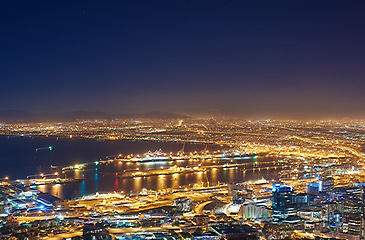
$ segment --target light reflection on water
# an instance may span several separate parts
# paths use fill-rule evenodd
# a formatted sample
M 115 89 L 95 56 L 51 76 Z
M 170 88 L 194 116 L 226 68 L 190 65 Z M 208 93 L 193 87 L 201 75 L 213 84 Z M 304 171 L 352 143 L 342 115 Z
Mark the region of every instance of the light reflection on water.
M 123 170 L 134 170 L 138 168 L 141 171 L 146 171 L 149 169 L 160 169 L 161 166 L 165 168 L 173 166 L 185 167 L 186 166 L 209 165 L 213 164 L 212 160 L 204 160 L 196 161 L 192 160 L 146 163 L 116 162 L 105 164 L 100 163 L 96 171 L 94 166 L 91 170 L 79 171 L 67 172 L 66 177 L 80 176 L 84 176 L 84 180 L 77 181 L 73 183 L 60 185 L 57 190 L 47 187 L 37 189 L 51 193 L 52 195 L 57 194 L 61 198 L 68 199 L 95 193 L 96 192 L 122 192 L 127 193 L 140 191 L 144 188 L 155 190 L 162 190 L 168 188 L 172 188 L 176 189 L 187 186 L 191 187 L 197 184 L 206 186 L 209 182 L 210 187 L 219 183 L 224 183 L 241 182 L 251 180 L 255 180 L 263 178 L 269 179 L 275 179 L 280 168 L 276 169 L 271 169 L 263 168 L 260 170 L 251 168 L 256 162 L 251 158 L 247 159 L 242 159 L 232 163 L 248 163 L 247 169 L 238 167 L 224 168 L 213 168 L 205 172 L 195 172 L 182 174 L 178 173 L 167 175 L 162 175 L 146 177 L 121 178 Z M 265 157 L 258 157 L 259 166 L 263 167 L 271 166 L 277 159 Z M 223 161 L 216 159 L 214 164 L 225 164 L 228 161 Z M 262 162 L 271 162 L 272 163 L 264 163 Z
M 98 190 L 99 182 L 99 174 L 96 172 L 94 175 L 94 182 L 95 188 L 95 192 L 96 192 L 100 191 Z
M 56 184 L 52 186 L 51 189 L 51 194 L 54 196 L 61 198 L 63 198 L 61 188 L 61 184 Z
M 81 182 L 81 196 L 87 195 L 86 194 L 86 189 L 85 182 L 83 179 Z
M 160 175 L 156 178 L 158 179 L 157 183 L 158 189 L 162 189 L 167 188 L 166 181 L 166 176 L 164 175 Z
M 115 178 L 114 187 L 116 189 L 120 189 L 119 184 L 119 178 L 117 177 Z

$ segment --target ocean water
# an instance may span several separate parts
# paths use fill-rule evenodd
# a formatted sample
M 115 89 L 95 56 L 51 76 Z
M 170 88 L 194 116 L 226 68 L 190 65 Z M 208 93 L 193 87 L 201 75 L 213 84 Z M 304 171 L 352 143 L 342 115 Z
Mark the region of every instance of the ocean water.
M 117 174 L 127 170 L 139 169 L 143 170 L 163 168 L 174 166 L 190 166 L 232 163 L 245 163 L 249 165 L 258 163 L 264 166 L 269 166 L 277 160 L 272 157 L 259 156 L 254 159 L 253 157 L 230 161 L 218 159 L 194 160 L 194 159 L 174 161 L 137 163 L 117 162 L 102 164 L 89 164 L 84 171 L 67 171 L 62 177 L 84 178 L 73 183 L 37 186 L 40 191 L 46 192 L 63 199 L 70 199 L 99 192 L 121 192 L 128 193 L 141 191 L 143 188 L 155 190 L 170 188 L 179 188 L 196 184 L 215 185 L 219 183 L 225 183 L 240 182 L 264 178 L 269 179 L 275 179 L 280 169 L 261 170 L 249 168 L 243 172 L 241 168 L 218 168 L 205 173 L 199 172 L 180 174 L 152 176 L 146 177 L 124 178 Z M 0 136 L 0 178 L 7 176 L 13 179 L 36 175 L 41 173 L 45 174 L 55 172 L 51 165 L 60 167 L 88 162 L 93 163 L 106 157 L 115 155 L 142 154 L 148 151 L 162 150 L 167 153 L 171 152 L 176 153 L 183 147 L 181 143 L 148 142 L 144 141 L 101 141 L 79 138 L 74 139 L 50 137 L 36 137 Z M 202 151 L 206 145 L 196 144 L 186 144 L 185 148 L 186 152 Z M 219 146 L 207 145 L 208 151 L 220 150 Z M 52 151 L 47 147 L 52 146 Z

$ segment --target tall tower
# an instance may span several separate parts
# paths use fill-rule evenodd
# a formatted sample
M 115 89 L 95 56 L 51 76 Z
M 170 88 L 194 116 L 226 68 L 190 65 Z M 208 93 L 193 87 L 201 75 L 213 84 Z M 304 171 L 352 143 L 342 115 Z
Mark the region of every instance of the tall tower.
M 272 212 L 273 222 L 283 223 L 297 221 L 296 213 L 295 196 L 294 189 L 292 186 L 286 185 L 275 184 L 273 187 L 272 208 Z

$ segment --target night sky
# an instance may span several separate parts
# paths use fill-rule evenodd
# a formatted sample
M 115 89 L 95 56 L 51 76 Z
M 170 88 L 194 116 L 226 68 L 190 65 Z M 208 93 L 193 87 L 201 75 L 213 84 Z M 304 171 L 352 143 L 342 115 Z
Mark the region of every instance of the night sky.
M 58 112 L 79 110 L 118 113 L 136 113 L 150 111 L 166 111 L 182 113 L 233 114 L 248 116 L 354 116 L 365 115 L 365 1 L 306 0 L 292 1 L 214 1 L 210 0 L 128 1 L 9 1 L 0 1 L 0 78 L 1 82 L 0 110 L 16 109 L 37 112 Z

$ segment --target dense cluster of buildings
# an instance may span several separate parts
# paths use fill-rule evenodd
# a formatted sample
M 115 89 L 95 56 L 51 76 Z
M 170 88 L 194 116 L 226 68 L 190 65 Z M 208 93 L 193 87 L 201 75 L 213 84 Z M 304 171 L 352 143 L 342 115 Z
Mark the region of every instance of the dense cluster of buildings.
M 64 201 L 38 191 L 21 188 L 13 184 L 2 184 L 0 195 L 1 232 L 0 239 L 7 239 L 11 237 L 38 239 L 46 239 L 53 236 L 75 239 L 143 239 L 257 239 L 261 237 L 265 239 L 363 239 L 365 235 L 365 217 L 364 213 L 365 189 L 365 184 L 356 183 L 348 187 L 337 187 L 332 176 L 324 176 L 306 183 L 305 191 L 298 191 L 292 186 L 285 183 L 267 181 L 263 179 L 255 182 L 233 183 L 226 190 L 210 188 L 192 189 L 186 192 L 167 192 L 161 196 L 157 196 L 154 192 L 144 190 L 135 196 L 127 196 L 119 194 L 97 194 L 70 201 Z M 260 191 L 266 194 L 259 195 Z
M 239 189 L 236 185 L 232 186 L 233 196 L 233 204 L 237 205 L 239 210 L 227 213 L 233 214 L 239 219 L 246 219 L 258 224 L 262 227 L 262 234 L 265 239 L 284 239 L 285 237 L 294 238 L 295 233 L 308 234 L 313 238 L 316 236 L 338 239 L 360 239 L 364 238 L 364 207 L 365 193 L 364 184 L 354 184 L 351 188 L 335 187 L 333 176 L 319 177 L 316 181 L 306 183 L 306 192 L 296 192 L 293 186 L 277 183 L 273 184 L 271 189 L 272 195 L 269 197 L 256 198 L 249 194 L 249 189 Z M 266 187 L 262 187 L 263 192 Z
M 275 169 L 281 165 L 278 178 L 268 181 L 263 179 L 252 182 L 235 183 L 226 188 L 209 186 L 198 189 L 193 188 L 156 192 L 144 190 L 132 196 L 117 193 L 97 194 L 78 199 L 64 201 L 30 188 L 25 188 L 4 179 L 0 186 L 0 239 L 18 238 L 45 239 L 53 237 L 63 239 L 234 239 L 365 239 L 365 184 L 364 151 L 365 137 L 364 122 L 351 120 L 337 121 L 284 121 L 262 120 L 252 121 L 208 118 L 210 119 L 158 120 L 154 119 L 104 120 L 61 123 L 36 123 L 4 124 L 0 125 L 0 134 L 13 135 L 52 136 L 73 138 L 80 137 L 115 140 L 125 139 L 213 144 L 222 148 L 243 149 L 249 153 L 265 154 L 276 157 Z M 237 164 L 230 166 L 226 164 L 221 167 L 241 167 Z M 84 171 L 78 166 L 71 170 Z M 56 184 L 50 181 L 42 184 Z M 196 156 L 193 161 L 201 161 Z M 211 170 L 219 166 L 212 165 Z M 253 164 L 254 169 L 261 170 Z M 262 164 L 262 168 L 270 168 Z M 127 162 L 134 158 L 127 158 Z

